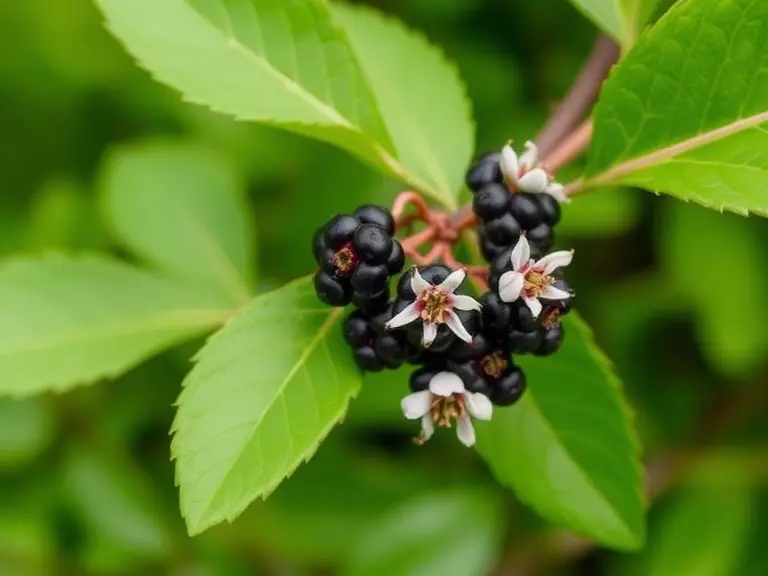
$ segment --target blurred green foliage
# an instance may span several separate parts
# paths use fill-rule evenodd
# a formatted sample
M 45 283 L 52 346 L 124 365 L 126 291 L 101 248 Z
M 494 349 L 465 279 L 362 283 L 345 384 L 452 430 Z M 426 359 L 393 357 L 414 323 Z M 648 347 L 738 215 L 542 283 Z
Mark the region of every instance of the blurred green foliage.
M 256 503 L 238 520 L 190 540 L 179 516 L 168 436 L 179 386 L 199 342 L 166 353 L 119 379 L 64 395 L 0 402 L 0 573 L 22 576 L 47 574 L 300 575 L 483 574 L 489 566 L 519 560 L 521 549 L 553 559 L 542 572 L 557 574 L 766 574 L 768 559 L 760 545 L 768 538 L 767 472 L 766 381 L 768 377 L 765 289 L 768 264 L 763 254 L 768 227 L 761 219 L 726 216 L 634 190 L 617 189 L 579 198 L 566 208 L 559 244 L 577 248 L 574 270 L 578 304 L 623 378 L 649 458 L 708 442 L 728 455 L 749 447 L 748 457 L 714 459 L 715 479 L 705 485 L 682 482 L 652 509 L 648 549 L 635 556 L 592 551 L 583 559 L 541 545 L 551 527 L 535 518 L 498 485 L 475 454 L 456 447 L 450 435 L 440 435 L 424 449 L 410 446 L 413 430 L 396 409 L 401 393 L 392 374 L 369 378 L 346 421 L 313 458 L 266 501 Z M 335 149 L 272 129 L 235 122 L 187 104 L 139 69 L 101 27 L 98 13 L 88 0 L 0 2 L 0 253 L 9 259 L 22 252 L 118 250 L 105 229 L 99 197 L 105 160 L 117 147 L 159 138 L 215 150 L 230 160 L 237 180 L 246 187 L 258 239 L 256 285 L 263 291 L 312 270 L 308 241 L 313 229 L 332 214 L 368 201 L 389 203 L 399 186 Z M 596 35 L 592 25 L 564 0 L 529 2 L 395 0 L 373 3 L 423 31 L 456 62 L 467 84 L 478 124 L 477 150 L 493 149 L 508 139 L 530 139 L 570 83 Z M 682 471 L 685 478 L 701 476 L 696 468 Z

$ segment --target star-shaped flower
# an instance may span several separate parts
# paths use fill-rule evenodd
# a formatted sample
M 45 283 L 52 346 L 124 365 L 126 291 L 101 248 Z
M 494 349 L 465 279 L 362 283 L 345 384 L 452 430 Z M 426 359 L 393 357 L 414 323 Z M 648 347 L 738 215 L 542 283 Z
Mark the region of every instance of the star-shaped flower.
M 567 266 L 571 263 L 573 256 L 573 250 L 554 252 L 535 262 L 530 256 L 530 246 L 525 236 L 521 235 L 515 247 L 512 251 L 510 258 L 513 270 L 503 273 L 499 279 L 499 296 L 505 302 L 513 302 L 521 297 L 536 318 L 541 313 L 542 307 L 539 298 L 554 300 L 563 300 L 570 298 L 571 294 L 554 286 L 555 278 L 551 276 L 552 272 L 558 268 Z
M 505 183 L 510 190 L 514 192 L 519 191 L 529 193 L 546 193 L 554 197 L 560 202 L 568 202 L 569 198 L 565 194 L 563 185 L 553 181 L 550 176 L 539 164 L 538 148 L 533 142 L 527 141 L 524 146 L 524 153 L 518 157 L 510 143 L 504 146 L 501 153 L 500 166 Z
M 416 392 L 405 397 L 401 402 L 401 407 L 406 418 L 411 419 L 422 419 L 422 431 L 416 442 L 424 444 L 433 434 L 435 425 L 442 427 L 451 427 L 455 420 L 457 424 L 457 436 L 462 443 L 469 447 L 475 444 L 475 432 L 470 416 L 483 420 L 490 420 L 494 408 L 489 398 L 482 394 L 467 392 L 463 382 L 459 376 L 451 372 L 443 371 L 434 375 L 429 383 L 429 389 Z
M 466 277 L 466 271 L 462 269 L 454 271 L 440 285 L 432 285 L 423 278 L 414 266 L 411 277 L 411 288 L 415 295 L 415 300 L 385 324 L 385 328 L 390 329 L 401 327 L 421 319 L 423 323 L 423 333 L 421 344 L 424 348 L 428 348 L 436 338 L 439 325 L 444 324 L 458 337 L 467 342 L 472 342 L 472 336 L 466 329 L 454 309 L 466 311 L 474 310 L 479 311 L 482 307 L 476 300 L 469 296 L 454 293 Z

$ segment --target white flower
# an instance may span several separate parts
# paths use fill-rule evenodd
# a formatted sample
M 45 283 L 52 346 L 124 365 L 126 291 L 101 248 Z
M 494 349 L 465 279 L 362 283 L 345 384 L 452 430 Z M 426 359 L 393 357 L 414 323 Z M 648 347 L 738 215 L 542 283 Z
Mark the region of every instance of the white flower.
M 551 180 L 550 176 L 544 169 L 539 166 L 538 151 L 537 147 L 532 141 L 527 141 L 524 146 L 524 152 L 519 158 L 510 144 L 504 146 L 501 153 L 500 166 L 506 186 L 513 192 L 520 191 L 528 193 L 548 193 L 560 202 L 569 202 L 568 198 L 564 192 L 564 186 Z
M 457 436 L 462 443 L 470 448 L 475 442 L 475 432 L 470 416 L 483 420 L 491 420 L 493 406 L 489 398 L 480 393 L 471 393 L 466 391 L 463 381 L 454 373 L 445 371 L 437 373 L 430 381 L 429 389 L 413 393 L 402 399 L 401 407 L 406 419 L 422 419 L 422 430 L 417 442 L 424 443 L 433 435 L 435 425 L 442 427 L 451 427 L 453 421 L 457 420 Z
M 436 286 L 424 280 L 415 266 L 412 270 L 411 287 L 416 296 L 414 301 L 385 324 L 386 329 L 391 329 L 401 327 L 421 319 L 423 320 L 423 335 L 421 343 L 423 347 L 428 348 L 437 336 L 439 324 L 446 324 L 453 333 L 466 342 L 472 342 L 472 337 L 463 325 L 453 308 L 465 311 L 481 309 L 481 305 L 470 296 L 453 294 L 466 277 L 466 271 L 462 269 L 453 272 L 440 284 Z
M 522 297 L 524 301 L 536 318 L 541 313 L 542 307 L 539 298 L 555 300 L 562 300 L 571 297 L 570 293 L 553 286 L 555 279 L 550 275 L 555 269 L 569 265 L 573 257 L 573 250 L 554 252 L 536 261 L 530 258 L 530 246 L 525 236 L 521 235 L 511 254 L 511 263 L 514 270 L 503 273 L 499 280 L 499 297 L 506 302 L 513 302 Z

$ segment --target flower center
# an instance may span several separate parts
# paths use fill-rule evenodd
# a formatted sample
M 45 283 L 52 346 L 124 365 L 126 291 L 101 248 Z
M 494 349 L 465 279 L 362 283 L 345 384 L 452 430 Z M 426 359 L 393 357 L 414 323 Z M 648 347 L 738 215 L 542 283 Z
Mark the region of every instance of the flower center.
M 332 259 L 332 263 L 338 276 L 345 276 L 350 274 L 356 267 L 359 261 L 358 257 L 354 250 L 350 244 L 346 244 L 333 255 Z
M 419 297 L 419 304 L 422 320 L 429 323 L 440 324 L 444 322 L 444 313 L 451 308 L 451 304 L 449 296 L 444 292 L 436 287 L 432 287 L 425 290 Z
M 545 289 L 554 283 L 554 279 L 546 274 L 541 270 L 534 268 L 526 274 L 523 289 L 527 298 L 537 298 L 541 296 Z
M 463 396 L 458 394 L 454 394 L 447 397 L 433 395 L 430 412 L 433 422 L 440 427 L 450 428 L 454 420 L 462 418 L 466 415 Z
M 542 326 L 546 329 L 550 330 L 554 328 L 560 324 L 560 317 L 561 313 L 558 307 L 553 306 L 545 308 L 540 317 Z
M 508 366 L 508 362 L 501 352 L 496 351 L 483 357 L 480 363 L 485 374 L 494 378 L 496 378 L 500 376 Z

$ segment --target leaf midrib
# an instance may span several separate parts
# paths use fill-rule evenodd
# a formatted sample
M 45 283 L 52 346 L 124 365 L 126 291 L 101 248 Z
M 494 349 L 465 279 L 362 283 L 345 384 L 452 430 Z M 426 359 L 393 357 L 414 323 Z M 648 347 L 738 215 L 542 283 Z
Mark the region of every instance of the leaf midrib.
M 223 324 L 229 318 L 234 314 L 235 310 L 213 309 L 208 310 L 200 309 L 166 311 L 132 319 L 125 322 L 116 322 L 93 329 L 86 328 L 81 330 L 75 330 L 55 338 L 19 348 L 4 349 L 0 347 L 0 358 L 10 356 L 20 355 L 64 348 L 75 345 L 81 345 L 94 340 L 99 341 L 112 337 L 121 337 L 169 330 L 201 328 Z
M 682 154 L 690 152 L 733 135 L 768 122 L 768 110 L 751 116 L 740 119 L 705 133 L 700 133 L 695 136 L 666 147 L 617 165 L 594 177 L 587 179 L 583 186 L 588 187 L 599 186 L 628 176 L 635 172 L 661 164 L 666 161 L 674 159 Z

